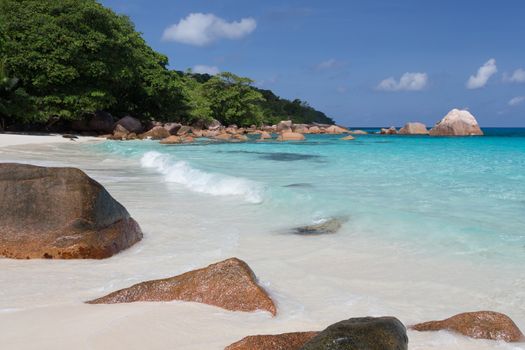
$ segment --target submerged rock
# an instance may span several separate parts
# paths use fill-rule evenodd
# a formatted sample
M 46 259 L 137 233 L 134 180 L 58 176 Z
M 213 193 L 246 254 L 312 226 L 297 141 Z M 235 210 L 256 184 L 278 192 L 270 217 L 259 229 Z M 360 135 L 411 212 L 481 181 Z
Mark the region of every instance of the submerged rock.
M 277 137 L 277 141 L 301 141 L 305 140 L 305 138 L 303 134 L 291 132 L 283 132 Z
M 425 124 L 417 122 L 408 122 L 410 123 L 406 123 L 404 127 L 403 127 L 399 130 L 398 134 L 407 135 L 426 135 L 430 134 L 426 127 Z
M 352 140 L 356 139 L 351 135 L 347 135 L 349 136 L 342 137 L 341 140 Z
M 334 218 L 330 218 L 322 221 L 322 222 L 310 225 L 298 227 L 293 230 L 294 234 L 307 235 L 315 235 L 335 233 L 341 228 L 342 224 L 348 221 L 348 217 L 336 217 Z
M 233 311 L 243 311 L 247 312 L 261 310 L 267 311 L 274 315 L 276 314 L 276 308 L 272 300 L 262 287 L 258 285 L 254 273 L 244 261 L 236 258 L 231 258 L 201 269 L 188 272 L 177 276 L 164 279 L 142 282 L 86 303 L 96 304 L 128 303 L 142 301 L 165 301 L 180 300 L 197 302 L 216 306 Z
M 40 258 L 76 259 L 86 258 L 99 259 L 109 257 L 141 240 L 142 232 L 139 226 L 129 215 L 126 209 L 107 192 L 104 187 L 77 168 L 65 168 L 43 167 L 23 164 L 3 163 L 0 167 L 0 239 L 0 256 L 19 259 Z
M 476 119 L 469 111 L 465 110 L 453 109 L 439 122 L 430 130 L 429 134 L 432 136 L 469 136 L 484 135 L 478 124 Z
M 481 311 L 477 312 L 472 312 L 462 313 L 440 321 L 431 321 L 417 324 L 409 328 L 419 331 L 430 331 L 447 330 L 459 333 L 469 337 L 481 339 L 500 340 L 508 342 L 516 342 L 525 341 L 524 336 L 514 322 L 507 316 L 498 312 L 486 311 Z
M 404 325 L 397 318 L 391 317 L 365 317 L 363 318 L 353 318 L 335 323 L 324 330 L 305 344 L 300 350 L 408 350 L 408 339 Z
M 272 137 L 271 134 L 265 131 L 264 131 L 262 132 L 261 132 L 260 136 L 260 140 L 264 140 L 273 138 Z
M 228 346 L 223 350 L 299 350 L 305 343 L 318 334 L 318 332 L 293 332 L 289 333 L 286 333 L 274 335 L 262 335 L 248 336 L 239 341 Z
M 213 138 L 217 140 L 227 141 L 232 139 L 232 135 L 228 133 L 221 133 L 219 134 L 214 136 Z
M 364 135 L 368 134 L 368 132 L 361 130 L 352 130 L 354 131 L 350 131 L 349 133 L 355 135 Z

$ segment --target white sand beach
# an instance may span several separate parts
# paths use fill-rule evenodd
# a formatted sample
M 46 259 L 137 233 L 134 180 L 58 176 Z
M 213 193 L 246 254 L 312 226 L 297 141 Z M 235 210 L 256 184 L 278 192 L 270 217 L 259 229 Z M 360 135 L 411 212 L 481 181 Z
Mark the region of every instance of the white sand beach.
M 15 161 L 40 165 L 63 165 L 79 167 L 106 187 L 113 197 L 123 204 L 144 230 L 144 239 L 129 249 L 105 260 L 24 260 L 0 259 L 0 328 L 2 349 L 160 349 L 219 350 L 247 335 L 320 330 L 335 322 L 352 317 L 393 315 L 407 325 L 427 320 L 444 318 L 462 312 L 488 309 L 506 313 L 521 327 L 525 324 L 523 274 L 519 266 L 477 264 L 457 256 L 453 258 L 439 254 L 428 255 L 412 244 L 376 235 L 356 215 L 337 234 L 314 237 L 305 237 L 287 234 L 287 230 L 297 224 L 291 212 L 276 212 L 273 208 L 244 201 L 234 196 L 217 196 L 192 191 L 184 186 L 166 182 L 164 175 L 144 167 L 135 159 L 94 151 L 85 145 L 55 136 L 1 136 L 4 147 L 0 154 L 0 161 Z M 142 281 L 172 276 L 234 256 L 246 261 L 277 304 L 277 317 L 261 312 L 252 313 L 234 312 L 192 302 L 135 303 L 114 305 L 85 305 L 86 301 Z M 487 350 L 491 349 L 512 350 L 524 349 L 524 345 L 472 339 L 446 332 L 421 333 L 408 331 L 411 350 Z M 125 148 L 131 147 L 132 143 L 114 143 Z M 41 144 L 41 140 L 49 140 L 52 144 Z M 147 148 L 154 142 L 139 144 Z
M 12 133 L 0 133 L 0 147 L 5 147 L 21 145 L 55 144 L 63 143 L 82 142 L 86 142 L 101 141 L 101 139 L 96 137 L 82 136 L 78 136 L 74 139 L 66 138 L 59 134 L 34 134 Z

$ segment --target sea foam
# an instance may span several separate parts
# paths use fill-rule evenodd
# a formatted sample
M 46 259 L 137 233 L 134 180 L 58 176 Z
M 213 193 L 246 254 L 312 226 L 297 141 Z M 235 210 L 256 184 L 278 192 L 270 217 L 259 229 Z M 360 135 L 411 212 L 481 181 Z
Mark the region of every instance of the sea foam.
M 262 197 L 263 189 L 261 185 L 255 182 L 246 179 L 220 174 L 209 173 L 192 167 L 185 161 L 179 161 L 172 159 L 169 155 L 160 153 L 155 151 L 151 151 L 144 154 L 141 160 L 142 167 L 154 169 L 165 176 L 165 182 L 177 183 L 182 185 L 192 191 L 217 196 L 240 196 L 246 201 L 252 203 L 258 203 L 262 202 Z

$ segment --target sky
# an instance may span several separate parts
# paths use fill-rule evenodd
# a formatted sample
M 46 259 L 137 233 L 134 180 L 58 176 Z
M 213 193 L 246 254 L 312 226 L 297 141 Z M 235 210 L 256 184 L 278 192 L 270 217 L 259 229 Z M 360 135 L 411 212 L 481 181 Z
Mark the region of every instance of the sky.
M 224 70 L 252 78 L 256 86 L 274 91 L 279 96 L 290 99 L 300 98 L 345 126 L 400 126 L 409 121 L 420 121 L 432 126 L 453 108 L 466 108 L 475 116 L 482 127 L 501 126 L 525 126 L 525 0 L 485 0 L 332 0 L 316 1 L 306 0 L 101 0 L 103 5 L 130 17 L 149 45 L 169 58 L 170 68 L 215 74 Z

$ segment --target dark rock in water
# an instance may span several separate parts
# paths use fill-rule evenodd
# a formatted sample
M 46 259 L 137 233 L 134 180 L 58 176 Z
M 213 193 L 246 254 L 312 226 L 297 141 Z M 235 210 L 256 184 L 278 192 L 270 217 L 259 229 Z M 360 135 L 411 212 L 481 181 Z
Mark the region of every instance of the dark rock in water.
M 290 153 L 280 152 L 276 153 L 272 153 L 268 152 L 270 153 L 262 153 L 260 156 L 261 159 L 263 159 L 275 161 L 295 161 L 306 160 L 311 159 L 318 158 L 321 156 L 308 154 Z
M 285 185 L 282 187 L 293 188 L 310 188 L 315 187 L 311 184 L 309 183 L 291 183 L 293 184 Z
M 397 318 L 391 317 L 364 317 L 362 318 L 352 318 L 348 320 L 341 321 L 330 326 L 313 338 L 300 349 L 302 350 L 408 350 L 408 339 L 404 325 Z
M 248 336 L 226 347 L 224 350 L 299 350 L 305 343 L 318 334 L 318 332 L 293 332 L 291 333 L 287 333 L 272 335 L 262 335 Z
M 514 322 L 507 316 L 498 312 L 486 311 L 480 311 L 478 312 L 469 312 L 456 315 L 444 320 L 438 321 L 431 321 L 414 325 L 409 328 L 419 331 L 430 331 L 447 330 L 455 332 L 474 338 L 481 339 L 502 340 L 508 342 L 519 342 L 525 340 L 524 336 Z
M 109 257 L 141 240 L 142 232 L 139 226 L 129 215 L 126 209 L 118 202 L 98 183 L 77 168 L 50 168 L 23 164 L 3 163 L 0 168 L 0 256 L 19 259 L 40 258 L 52 258 L 67 259 L 88 258 L 99 259 Z
M 174 277 L 158 280 L 146 281 L 112 293 L 103 297 L 86 302 L 92 304 L 102 304 L 125 303 L 144 301 L 165 301 L 180 300 L 197 302 L 217 306 L 229 310 L 250 312 L 248 311 L 264 310 L 276 315 L 276 308 L 272 300 L 261 286 L 257 284 L 255 274 L 245 262 L 236 258 L 231 258 L 201 269 L 188 272 Z
M 315 235 L 335 233 L 341 228 L 342 224 L 348 221 L 348 217 L 334 217 L 336 218 L 331 218 L 323 221 L 319 223 L 300 227 L 294 229 L 294 234 L 307 235 Z

